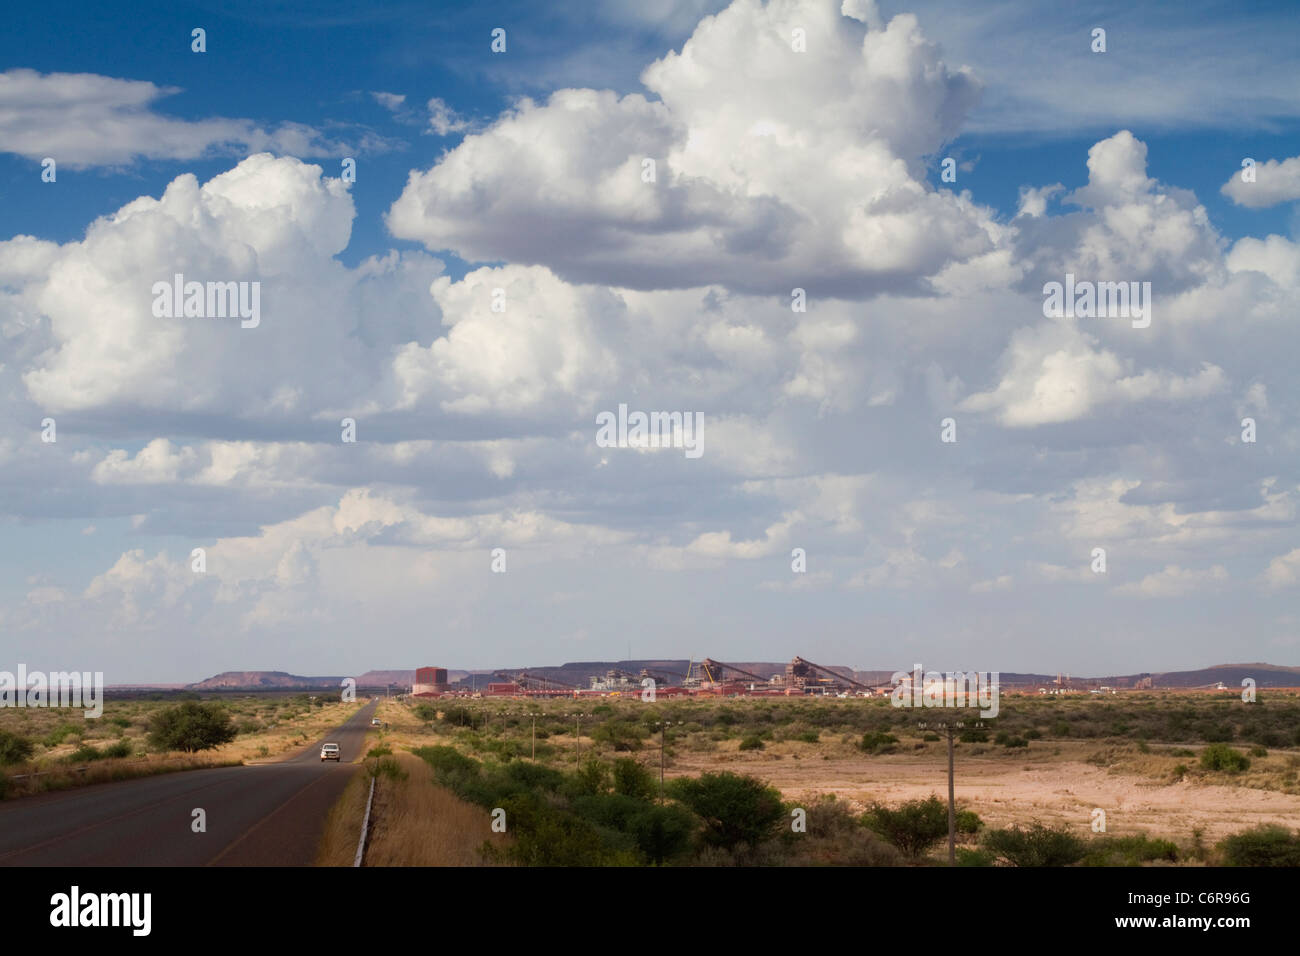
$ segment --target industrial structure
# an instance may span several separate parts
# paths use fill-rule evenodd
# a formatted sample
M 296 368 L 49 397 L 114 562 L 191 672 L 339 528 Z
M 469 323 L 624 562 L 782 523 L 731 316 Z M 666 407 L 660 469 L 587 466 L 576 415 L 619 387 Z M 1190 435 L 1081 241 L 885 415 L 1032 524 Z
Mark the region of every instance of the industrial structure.
M 415 681 L 412 687 L 412 696 L 437 696 L 447 692 L 450 688 L 447 669 L 436 667 L 421 667 L 416 670 Z
M 558 679 L 521 671 L 497 670 L 483 689 L 454 688 L 448 681 L 446 668 L 418 667 L 412 693 L 418 697 L 458 696 L 550 698 L 617 697 L 640 698 L 653 689 L 654 699 L 686 695 L 755 696 L 876 696 L 879 691 L 842 672 L 796 656 L 781 672 L 764 676 L 737 665 L 707 657 L 689 662 L 685 673 L 659 668 L 642 668 L 639 673 L 611 667 L 603 675 L 591 676 L 588 687 L 579 687 Z

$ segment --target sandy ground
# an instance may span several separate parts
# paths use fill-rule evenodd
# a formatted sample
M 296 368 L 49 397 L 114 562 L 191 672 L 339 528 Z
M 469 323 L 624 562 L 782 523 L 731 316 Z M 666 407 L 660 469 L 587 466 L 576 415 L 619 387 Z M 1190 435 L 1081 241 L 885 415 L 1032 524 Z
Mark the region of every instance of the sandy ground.
M 1294 828 L 1300 826 L 1300 796 L 1235 786 L 1155 783 L 1074 760 L 1029 765 L 1013 759 L 957 761 L 956 796 L 959 804 L 976 811 L 986 823 L 995 827 L 1038 820 L 1089 832 L 1094 808 L 1105 809 L 1108 834 L 1144 833 L 1190 841 L 1194 827 L 1202 829 L 1207 843 L 1255 825 L 1275 823 Z M 670 776 L 728 769 L 765 779 L 791 800 L 814 799 L 821 794 L 833 794 L 860 809 L 874 801 L 890 804 L 936 794 L 946 798 L 947 780 L 946 757 L 901 755 L 822 760 L 728 760 L 724 754 L 682 754 L 674 761 Z

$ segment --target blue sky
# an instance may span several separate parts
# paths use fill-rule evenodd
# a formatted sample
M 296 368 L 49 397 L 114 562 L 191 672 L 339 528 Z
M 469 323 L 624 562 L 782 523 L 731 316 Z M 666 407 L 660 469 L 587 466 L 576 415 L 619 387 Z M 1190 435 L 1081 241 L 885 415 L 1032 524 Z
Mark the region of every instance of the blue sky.
M 0 52 L 0 230 L 0 394 L 5 410 L 0 629 L 34 668 L 40 647 L 91 657 L 131 679 L 200 679 L 208 670 L 263 667 L 325 673 L 422 662 L 474 667 L 622 656 L 628 639 L 645 656 L 808 657 L 864 667 L 910 666 L 913 658 L 1002 670 L 1136 671 L 1253 658 L 1295 664 L 1296 389 L 1285 379 L 1296 332 L 1284 319 L 1300 215 L 1278 169 L 1269 203 L 1223 192 L 1246 156 L 1279 163 L 1300 155 L 1300 69 L 1294 5 L 943 3 L 746 3 L 656 1 L 539 8 L 536 4 L 86 4 L 9 10 Z M 152 338 L 127 310 L 67 298 L 79 275 L 131 298 L 186 262 L 239 264 L 254 249 L 267 291 L 294 314 L 256 339 Z M 1033 324 L 1041 279 L 1092 263 L 1101 279 L 1149 279 L 1176 304 L 1166 331 L 1140 341 L 1114 331 Z M 590 447 L 592 415 L 625 400 L 702 411 L 720 426 L 715 464 L 700 468 Z M 203 184 L 239 173 L 193 208 L 213 217 L 191 235 L 154 210 L 88 238 L 88 226 L 145 196 L 190 208 L 177 179 Z M 1081 556 L 1109 533 L 1120 552 L 1111 598 L 1099 603 L 1052 542 L 1070 541 Z M 651 145 L 672 193 L 652 208 L 619 188 L 613 169 Z M 527 297 L 530 324 L 480 327 L 475 296 L 498 283 Z M 1250 410 L 1273 421 L 1249 465 L 1201 427 L 1210 420 L 1229 440 Z M 184 566 L 196 541 L 246 561 L 193 587 Z M 788 63 L 759 42 L 806 21 L 813 48 Z M 518 546 L 521 572 L 479 581 L 494 539 Z M 964 436 L 947 463 L 934 459 L 933 424 L 955 411 Z M 368 457 L 348 458 L 334 423 L 345 412 L 361 418 Z M 716 90 L 742 74 L 749 83 L 715 102 L 676 55 L 689 48 Z M 390 561 L 404 569 L 334 602 L 338 582 Z M 331 538 L 307 518 L 328 508 L 371 517 Z M 803 282 L 819 309 L 800 319 L 772 291 Z M 388 638 L 362 649 L 348 635 L 381 606 Z M 59 464 L 30 440 L 45 413 L 59 419 Z M 814 576 L 789 580 L 789 549 L 808 540 Z M 1063 606 L 1079 611 L 1059 646 L 1042 642 Z M 338 193 L 319 183 L 356 157 L 358 180 Z M 1022 190 L 1056 185 L 1041 214 L 1026 213 Z M 285 196 L 278 229 L 256 216 L 257 204 Z M 956 185 L 940 181 L 940 159 L 961 163 Z M 42 156 L 58 159 L 57 183 L 40 182 Z M 507 29 L 507 53 L 489 52 L 492 28 Z M 422 624 L 432 614 L 448 629 L 431 644 Z M 1107 29 L 1107 52 L 1089 51 L 1092 27 Z M 207 53 L 190 52 L 191 28 L 206 29 Z M 552 609 L 540 634 L 529 634 L 539 604 Z M 933 204 L 924 193 L 969 193 Z

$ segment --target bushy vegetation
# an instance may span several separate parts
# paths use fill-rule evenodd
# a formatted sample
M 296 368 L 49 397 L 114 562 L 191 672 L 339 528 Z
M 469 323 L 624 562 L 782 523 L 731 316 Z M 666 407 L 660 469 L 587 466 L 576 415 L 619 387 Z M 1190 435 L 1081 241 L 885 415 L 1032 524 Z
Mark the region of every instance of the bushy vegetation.
M 1294 833 L 1282 826 L 1266 825 L 1229 836 L 1218 846 L 1227 865 L 1265 867 L 1300 866 L 1300 832 Z
M 132 755 L 133 749 L 130 743 L 124 740 L 120 740 L 102 749 L 86 744 L 81 745 L 66 758 L 70 763 L 81 763 L 110 758 L 124 758 Z
M 1206 747 L 1201 753 L 1200 762 L 1202 769 L 1232 774 L 1241 773 L 1249 769 L 1251 763 L 1249 758 L 1225 744 L 1217 743 Z
M 705 844 L 733 851 L 741 845 L 755 847 L 774 835 L 776 828 L 785 818 L 785 810 L 779 792 L 752 777 L 726 772 L 704 774 L 696 778 L 680 778 L 673 781 L 669 792 L 697 815 L 704 822 L 700 837 Z
M 1085 856 L 1086 850 L 1083 840 L 1072 834 L 1063 827 L 1049 827 L 1037 821 L 1024 828 L 1017 826 L 1006 829 L 997 829 L 986 832 L 982 842 L 984 848 L 998 858 L 1013 866 L 1031 867 L 1068 866 L 1078 862 Z
M 162 710 L 155 714 L 150 722 L 149 739 L 150 745 L 159 750 L 191 753 L 214 748 L 235 739 L 237 732 L 225 708 L 215 703 L 204 704 L 196 701 L 185 701 L 180 705 Z
M 1180 857 L 1177 845 L 1169 840 L 1151 838 L 1144 834 L 1130 836 L 1107 836 L 1094 838 L 1087 844 L 1085 853 L 1080 862 L 1086 866 L 1140 866 L 1147 863 L 1160 862 L 1177 862 Z
M 870 754 L 892 753 L 898 743 L 898 738 L 890 734 L 878 731 L 870 731 L 863 735 L 859 745 L 861 749 Z
M 947 804 L 936 796 L 932 795 L 927 799 L 906 801 L 895 809 L 878 803 L 872 805 L 863 817 L 863 824 L 890 842 L 907 858 L 915 860 L 923 856 L 937 843 L 948 836 L 948 823 Z
M 29 759 L 34 751 L 34 745 L 32 741 L 25 737 L 2 730 L 0 730 L 0 765 L 10 765 L 24 762 Z
M 792 826 L 795 808 L 783 804 L 779 792 L 753 777 L 732 773 L 710 773 L 670 781 L 660 802 L 658 782 L 650 770 L 633 757 L 620 757 L 610 762 L 589 756 L 571 771 L 522 760 L 477 760 L 449 746 L 430 746 L 413 751 L 433 768 L 435 781 L 488 811 L 503 809 L 512 843 L 501 852 L 508 862 L 524 865 L 562 866 L 663 865 L 890 865 L 902 861 L 899 852 L 860 824 L 845 805 L 827 797 L 807 808 L 801 831 Z

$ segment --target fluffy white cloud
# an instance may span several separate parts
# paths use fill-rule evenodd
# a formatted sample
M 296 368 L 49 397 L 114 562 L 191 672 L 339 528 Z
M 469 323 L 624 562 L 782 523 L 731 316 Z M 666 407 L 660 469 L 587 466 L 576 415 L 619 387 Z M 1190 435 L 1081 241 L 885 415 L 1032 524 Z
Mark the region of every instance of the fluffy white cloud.
M 682 48 L 646 67 L 642 82 L 658 99 L 579 89 L 557 90 L 543 105 L 525 99 L 482 133 L 469 136 L 429 171 L 414 174 L 387 216 L 393 233 L 470 259 L 545 264 L 567 279 L 638 288 L 679 288 L 717 283 L 738 290 L 788 293 L 794 287 L 854 296 L 890 288 L 913 287 L 952 264 L 991 252 L 999 228 L 968 196 L 926 186 L 922 160 L 955 134 L 978 89 L 968 72 L 948 68 L 909 15 L 872 29 L 817 1 L 738 3 L 703 21 Z M 794 30 L 806 31 L 808 53 L 791 49 Z M 643 181 L 647 160 L 655 162 L 654 182 Z
M 1082 332 L 1073 322 L 1049 320 L 1047 324 L 1015 332 L 1004 356 L 1002 377 L 995 389 L 970 395 L 960 403 L 961 410 L 996 413 L 1000 422 L 1007 427 L 1026 427 L 1071 421 L 1085 416 L 1102 404 L 1128 404 L 1150 400 L 1185 401 L 1221 392 L 1227 386 L 1223 370 L 1205 361 L 1200 369 L 1185 376 L 1150 370 L 1135 373 L 1128 363 L 1109 350 L 1097 350 L 1095 338 Z
M 1242 179 L 1243 172 L 1235 173 L 1223 186 L 1220 191 L 1238 205 L 1254 209 L 1264 208 L 1300 198 L 1300 156 L 1281 161 L 1271 160 L 1254 165 L 1254 182 L 1247 182 Z
M 13 277 L 18 305 L 48 318 L 49 345 L 22 375 L 32 399 L 50 411 L 127 408 L 154 414 L 217 413 L 248 418 L 317 418 L 376 379 L 388 358 L 381 351 L 394 337 L 412 334 L 410 319 L 363 327 L 368 313 L 410 311 L 405 301 L 441 270 L 439 264 L 423 256 L 366 263 L 352 271 L 333 259 L 348 243 L 355 208 L 342 181 L 322 177 L 320 167 L 259 153 L 202 185 L 188 173 L 174 180 L 159 199 L 140 198 L 90 225 L 85 238 L 52 249 L 24 237 L 0 244 L 0 268 Z M 243 329 L 239 318 L 163 318 L 154 315 L 155 283 L 171 283 L 177 273 L 192 281 L 259 283 L 260 324 Z M 422 296 L 426 316 L 434 312 Z

